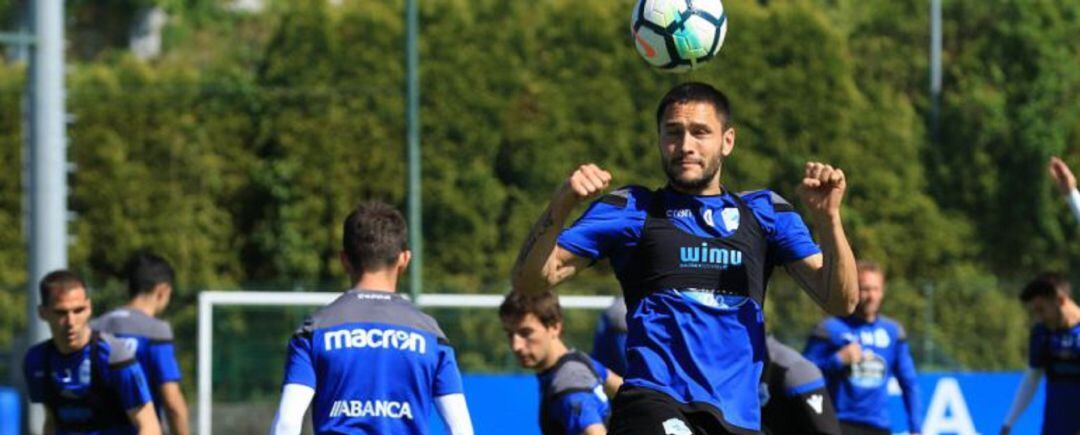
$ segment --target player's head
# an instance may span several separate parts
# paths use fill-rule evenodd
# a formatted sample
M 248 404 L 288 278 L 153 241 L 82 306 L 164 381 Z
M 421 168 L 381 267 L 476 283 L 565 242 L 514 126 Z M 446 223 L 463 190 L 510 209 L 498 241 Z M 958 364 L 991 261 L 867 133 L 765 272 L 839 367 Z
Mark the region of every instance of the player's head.
M 710 85 L 698 82 L 689 82 L 674 86 L 659 102 L 656 114 L 661 163 L 672 187 L 685 192 L 696 192 L 711 186 L 719 186 L 719 177 L 723 158 L 730 154 L 734 147 L 735 131 L 730 122 L 730 102 L 724 94 Z
M 84 281 L 75 273 L 67 270 L 57 270 L 47 274 L 39 283 L 39 291 L 41 299 L 41 304 L 38 308 L 38 316 L 48 324 L 55 344 L 63 350 L 71 350 L 81 348 L 89 338 L 89 320 L 92 314 L 92 308 L 90 298 Z
M 1067 279 L 1060 274 L 1052 272 L 1045 272 L 1039 275 L 1025 286 L 1020 294 L 1020 298 L 1028 312 L 1037 323 L 1041 323 L 1049 327 L 1056 328 L 1064 325 L 1064 309 L 1071 301 L 1071 286 Z
M 410 257 L 407 245 L 407 229 L 404 217 L 394 208 L 384 203 L 376 201 L 370 201 L 359 204 L 344 221 L 341 260 L 348 273 L 355 279 L 367 273 L 390 271 L 400 274 L 407 267 Z
M 156 312 L 164 311 L 170 300 L 175 273 L 173 269 L 165 259 L 155 254 L 148 252 L 141 252 L 130 258 L 125 268 L 130 298 L 147 298 L 154 303 Z
M 550 291 L 534 294 L 530 294 L 514 291 L 507 296 L 499 308 L 499 315 L 511 349 L 523 367 L 540 370 L 545 369 L 558 358 L 553 358 L 553 351 L 561 346 L 562 314 L 557 297 Z
M 867 260 L 859 260 L 856 265 L 858 272 L 859 302 L 856 308 L 856 312 L 860 317 L 869 318 L 875 317 L 880 310 L 885 291 L 885 272 L 883 267 L 879 264 L 873 261 Z

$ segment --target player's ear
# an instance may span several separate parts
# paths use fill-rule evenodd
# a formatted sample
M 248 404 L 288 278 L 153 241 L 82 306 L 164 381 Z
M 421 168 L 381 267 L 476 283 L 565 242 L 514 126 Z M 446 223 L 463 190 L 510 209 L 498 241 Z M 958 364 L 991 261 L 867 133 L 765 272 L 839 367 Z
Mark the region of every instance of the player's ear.
M 403 272 L 408 266 L 411 260 L 411 251 L 407 249 L 401 252 L 398 256 L 397 264 L 399 272 Z
M 553 332 L 556 337 L 561 337 L 561 335 L 563 327 L 563 322 L 561 321 L 557 321 L 551 328 Z
M 733 126 L 724 126 L 727 128 L 723 131 L 722 142 L 722 147 L 721 154 L 724 158 L 731 154 L 735 145 L 736 131 Z

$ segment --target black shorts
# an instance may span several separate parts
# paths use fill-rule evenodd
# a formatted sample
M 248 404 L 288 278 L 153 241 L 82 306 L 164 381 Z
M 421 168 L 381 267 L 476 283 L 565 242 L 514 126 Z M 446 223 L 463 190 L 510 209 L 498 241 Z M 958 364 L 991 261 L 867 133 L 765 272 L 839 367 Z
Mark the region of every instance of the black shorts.
M 766 434 L 773 435 L 841 435 L 841 430 L 834 408 L 826 388 L 822 387 L 814 390 L 788 397 L 781 392 L 773 392 L 762 413 L 763 424 Z
M 846 422 L 841 421 L 840 424 L 843 435 L 891 435 L 891 430 L 868 425 L 860 423 Z
M 757 434 L 757 432 L 734 427 L 724 421 L 722 414 L 714 407 L 702 403 L 683 404 L 662 393 L 645 388 L 628 386 L 624 385 L 613 400 L 611 422 L 609 433 L 613 435 L 696 435 Z

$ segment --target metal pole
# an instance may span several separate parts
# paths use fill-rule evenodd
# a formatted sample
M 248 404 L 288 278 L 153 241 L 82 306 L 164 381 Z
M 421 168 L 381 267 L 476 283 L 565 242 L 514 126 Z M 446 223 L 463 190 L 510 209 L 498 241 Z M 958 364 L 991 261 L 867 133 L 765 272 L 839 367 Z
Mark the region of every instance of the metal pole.
M 410 270 L 410 294 L 413 301 L 417 301 L 422 291 L 423 255 L 421 182 L 420 149 L 418 47 L 418 9 L 417 0 L 406 0 L 406 53 L 407 109 L 408 200 L 409 243 L 412 254 Z
M 35 39 L 32 51 L 28 89 L 30 97 L 29 166 L 29 212 L 28 228 L 29 232 L 28 315 L 28 344 L 36 343 L 49 338 L 47 325 L 37 319 L 36 308 L 41 302 L 35 285 L 48 271 L 67 267 L 67 174 L 65 121 L 63 0 L 38 0 L 32 2 Z M 32 433 L 37 433 L 42 427 L 44 415 L 40 407 L 33 407 L 27 422 Z
M 931 107 L 930 120 L 931 144 L 935 146 L 939 143 L 940 107 L 940 101 L 942 89 L 942 66 L 941 62 L 942 48 L 942 23 L 941 0 L 931 0 L 931 30 L 930 53 L 930 85 Z
M 197 435 L 210 435 L 212 431 L 212 377 L 213 303 L 205 291 L 199 294 L 198 307 L 198 347 L 197 417 Z

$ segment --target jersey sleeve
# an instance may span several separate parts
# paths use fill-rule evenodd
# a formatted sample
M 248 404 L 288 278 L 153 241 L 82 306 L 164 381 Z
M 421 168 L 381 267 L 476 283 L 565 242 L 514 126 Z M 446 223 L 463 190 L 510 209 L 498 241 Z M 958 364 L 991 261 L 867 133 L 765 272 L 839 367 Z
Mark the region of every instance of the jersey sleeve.
M 645 218 L 645 213 L 637 210 L 636 190 L 628 187 L 617 190 L 594 202 L 575 223 L 561 232 L 557 240 L 558 245 L 577 256 L 594 260 L 599 260 L 610 256 L 613 251 L 625 247 L 634 245 L 639 237 Z
M 1045 339 L 1046 333 L 1045 329 L 1037 325 L 1032 328 L 1029 338 L 1028 363 L 1031 368 L 1039 368 L 1046 369 L 1046 364 L 1043 343 Z
M 460 372 L 457 364 L 454 350 L 451 346 L 444 344 L 437 345 L 438 359 L 432 392 L 436 397 L 450 394 L 463 393 L 463 386 Z
M 566 429 L 565 433 L 577 435 L 583 433 L 587 427 L 596 424 L 603 424 L 605 404 L 601 399 L 591 392 L 576 392 L 563 395 L 551 403 L 551 413 L 559 421 L 563 422 Z
M 45 370 L 43 356 L 41 352 L 36 352 L 36 349 L 32 349 L 25 355 L 23 366 L 24 376 L 30 401 L 34 403 L 43 403 L 46 399 L 46 384 L 48 375 Z
M 596 372 L 601 384 L 605 383 L 608 377 L 608 369 L 604 365 L 594 358 L 590 358 L 594 369 Z
M 156 379 L 162 384 L 170 382 L 177 382 L 181 380 L 181 373 L 175 355 L 175 347 L 173 341 L 165 341 L 159 342 L 151 341 L 148 348 L 149 358 L 149 367 L 144 367 L 144 371 L 151 373 L 151 378 Z
M 310 387 L 314 389 L 316 386 L 316 376 L 313 362 L 312 347 L 312 335 L 309 333 L 296 333 L 289 342 L 287 353 L 283 385 L 292 384 L 298 384 Z
M 748 203 L 765 232 L 769 246 L 769 259 L 771 264 L 782 265 L 796 261 L 822 252 L 820 247 L 814 242 L 804 221 L 788 201 L 776 193 L 769 190 L 761 190 L 742 194 L 743 199 Z
M 920 433 L 922 425 L 922 412 L 916 373 L 915 364 L 911 355 L 908 343 L 901 335 L 896 342 L 896 358 L 894 362 L 894 373 L 901 388 L 903 400 L 908 417 L 908 428 L 911 433 Z
M 834 331 L 828 326 L 828 320 L 819 324 L 808 340 L 805 348 L 803 352 L 803 356 L 813 363 L 826 375 L 834 375 L 842 372 L 846 367 L 836 354 L 839 348 L 835 343 L 837 331 Z
M 140 365 L 137 361 L 131 360 L 130 362 L 112 366 L 110 367 L 111 373 L 111 383 L 113 387 L 117 392 L 120 398 L 121 404 L 124 410 L 129 410 L 136 409 L 152 401 L 149 387 L 146 381 L 146 377 Z

